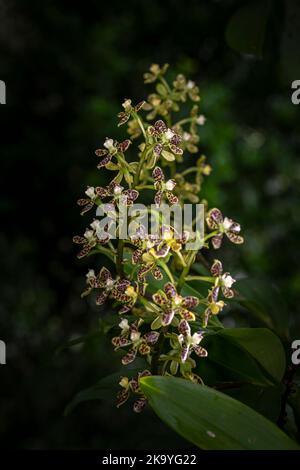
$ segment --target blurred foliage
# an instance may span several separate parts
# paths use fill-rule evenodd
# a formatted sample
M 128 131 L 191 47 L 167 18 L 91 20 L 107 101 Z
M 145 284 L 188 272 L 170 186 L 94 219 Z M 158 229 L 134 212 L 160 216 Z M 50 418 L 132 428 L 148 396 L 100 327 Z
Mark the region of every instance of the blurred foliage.
M 85 183 L 103 185 L 102 176 L 91 163 L 94 149 L 100 146 L 106 136 L 122 137 L 122 129 L 115 133 L 116 116 L 125 93 L 135 101 L 143 98 L 141 75 L 152 62 L 170 62 L 175 71 L 189 75 L 201 85 L 201 110 L 208 119 L 202 131 L 201 151 L 206 154 L 214 170 L 203 188 L 203 195 L 243 225 L 246 242 L 242 249 L 233 252 L 229 246 L 222 253 L 224 262 L 238 278 L 248 277 L 256 283 L 261 279 L 277 285 L 291 319 L 290 336 L 297 339 L 300 329 L 298 298 L 300 279 L 300 256 L 298 245 L 300 230 L 299 182 L 300 178 L 300 112 L 290 101 L 290 83 L 300 55 L 294 45 L 299 31 L 299 10 L 293 1 L 270 2 L 269 13 L 261 41 L 261 57 L 235 52 L 226 42 L 225 33 L 238 9 L 250 3 L 232 0 L 204 2 L 192 0 L 183 8 L 182 3 L 175 0 L 143 2 L 132 0 L 125 2 L 92 2 L 71 6 L 65 1 L 23 2 L 9 0 L 0 3 L 0 78 L 7 84 L 7 105 L 0 107 L 1 133 L 1 220 L 0 247 L 1 257 L 0 338 L 7 342 L 7 366 L 1 366 L 0 434 L 2 446 L 7 448 L 154 448 L 186 445 L 148 411 L 143 417 L 133 415 L 130 409 L 115 410 L 103 404 L 87 403 L 67 417 L 63 417 L 64 407 L 75 393 L 118 369 L 118 361 L 112 362 L 109 345 L 98 338 L 55 355 L 55 350 L 65 341 L 89 332 L 98 325 L 99 317 L 107 312 L 80 298 L 88 261 L 77 264 L 71 238 L 80 231 L 76 200 Z M 228 326 L 261 324 L 234 305 L 224 319 Z

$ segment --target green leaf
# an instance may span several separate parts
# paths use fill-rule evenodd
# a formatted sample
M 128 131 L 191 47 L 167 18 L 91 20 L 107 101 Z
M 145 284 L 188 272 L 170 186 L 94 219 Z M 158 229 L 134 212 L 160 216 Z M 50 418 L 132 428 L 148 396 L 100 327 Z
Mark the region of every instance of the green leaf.
M 235 300 L 248 310 L 264 325 L 276 332 L 282 339 L 287 340 L 289 339 L 289 324 L 290 320 L 288 310 L 283 298 L 278 288 L 272 284 L 266 281 L 254 281 L 249 279 L 239 280 L 237 288 L 238 294 Z
M 268 387 L 278 383 L 282 377 L 284 369 L 283 366 L 285 358 L 283 349 L 281 344 L 277 337 L 270 330 L 260 329 L 221 329 L 211 334 L 206 335 L 203 340 L 203 345 L 209 352 L 208 357 L 198 363 L 196 372 L 200 375 L 206 384 L 213 385 L 224 382 L 239 382 L 242 384 L 252 384 L 264 387 Z M 264 339 L 267 347 L 262 347 Z M 278 370 L 275 362 L 278 361 Z M 274 359 L 274 364 L 272 361 L 272 356 Z M 245 345 L 243 341 L 245 338 Z
M 263 58 L 263 49 L 266 31 L 267 22 L 270 10 L 270 0 L 259 0 L 261 1 L 251 2 L 239 8 L 232 17 L 227 27 L 225 36 L 228 44 L 234 50 L 247 54 L 253 55 L 259 58 Z
M 103 336 L 103 332 L 98 330 L 90 333 L 86 335 L 76 338 L 67 341 L 62 344 L 55 350 L 55 354 L 59 354 L 63 351 L 74 346 L 88 342 L 90 340 L 94 339 L 94 338 Z
M 299 446 L 270 421 L 244 404 L 224 394 L 206 386 L 194 384 L 186 380 L 178 378 L 153 376 L 141 379 L 141 387 L 143 392 L 147 397 L 151 406 L 160 418 L 176 432 L 202 449 L 208 450 L 300 450 Z
M 243 384 L 239 387 L 218 389 L 227 395 L 240 401 L 263 415 L 274 422 L 276 423 L 280 414 L 281 406 L 282 387 L 281 385 L 265 387 L 249 384 Z
M 209 352 L 208 357 L 203 360 L 198 362 L 197 368 L 197 372 L 202 378 L 206 384 L 211 385 L 224 382 L 239 382 L 242 384 L 251 384 L 266 387 L 271 386 L 280 382 L 283 376 L 285 369 L 285 353 L 280 341 L 272 332 L 266 329 L 237 328 L 235 329 L 221 329 L 211 334 L 206 335 L 203 340 L 203 345 Z
M 281 342 L 277 336 L 269 330 L 264 328 L 236 328 L 232 329 L 225 329 L 218 333 L 221 336 L 233 342 L 251 355 L 270 376 L 278 382 L 282 381 L 286 366 L 286 362 L 285 353 Z
M 77 393 L 70 403 L 66 407 L 64 413 L 65 416 L 69 415 L 78 405 L 84 402 L 94 400 L 105 400 L 111 403 L 116 401 L 116 395 L 119 389 L 120 391 L 119 381 L 122 376 L 133 377 L 137 375 L 137 373 L 145 368 L 145 364 L 143 360 L 136 360 L 134 365 L 122 367 L 118 372 L 109 375 L 101 379 L 94 385 Z
M 89 388 L 83 390 L 76 394 L 72 400 L 66 407 L 64 413 L 65 416 L 69 415 L 80 403 L 93 400 L 108 399 L 115 394 L 113 390 L 116 386 L 116 385 L 120 380 L 120 373 L 114 373 L 102 379 L 95 385 Z

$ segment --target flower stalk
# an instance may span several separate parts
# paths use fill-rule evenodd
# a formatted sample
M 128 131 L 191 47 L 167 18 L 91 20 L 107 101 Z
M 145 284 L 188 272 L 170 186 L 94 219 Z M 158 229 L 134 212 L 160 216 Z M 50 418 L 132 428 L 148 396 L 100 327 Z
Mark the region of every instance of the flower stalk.
M 206 327 L 210 327 L 210 318 L 220 313 L 225 305 L 224 299 L 233 297 L 232 285 L 235 281 L 228 272 L 224 273 L 222 263 L 216 259 L 210 267 L 202 253 L 211 247 L 215 250 L 219 249 L 225 238 L 238 245 L 243 242 L 239 224 L 224 216 L 218 208 L 208 209 L 205 204 L 205 217 L 207 233 L 203 234 L 197 227 L 197 217 L 180 234 L 172 220 L 167 218 L 166 207 L 170 209 L 183 208 L 186 202 L 195 203 L 201 202 L 201 189 L 204 178 L 210 174 L 211 168 L 202 154 L 194 159 L 199 150 L 199 127 L 204 124 L 205 118 L 199 111 L 200 91 L 193 81 L 187 79 L 180 73 L 171 84 L 166 77 L 168 66 L 153 64 L 144 76 L 146 84 L 156 84 L 154 92 L 149 94 L 148 99 L 133 106 L 131 99 L 126 99 L 118 116 L 120 126 L 126 126 L 129 137 L 121 142 L 106 137 L 102 148 L 96 150 L 96 156 L 100 158 L 97 168 L 102 172 L 113 172 L 113 178 L 106 187 L 88 187 L 83 198 L 77 200 L 82 214 L 101 209 L 107 214 L 114 214 L 115 220 L 104 223 L 102 219 L 94 218 L 83 234 L 73 238 L 74 243 L 80 245 L 79 258 L 97 254 L 106 256 L 115 265 L 112 271 L 103 266 L 98 273 L 90 268 L 86 276 L 86 287 L 83 297 L 96 290 L 96 302 L 102 315 L 101 306 L 106 304 L 113 310 L 114 326 L 109 332 L 114 349 L 123 351 L 121 362 L 125 366 L 133 362 L 139 356 L 144 363 L 144 367 L 135 378 L 121 377 L 117 402 L 117 407 L 126 402 L 131 396 L 135 397 L 133 408 L 135 412 L 141 412 L 147 402 L 139 386 L 139 379 L 145 375 L 156 374 L 179 376 L 198 384 L 204 383 L 195 371 L 198 361 L 203 361 L 209 352 L 199 344 L 205 340 Z M 135 208 L 134 203 L 143 201 L 143 191 L 153 190 L 151 204 L 145 207 L 143 214 L 146 218 L 153 215 L 160 228 L 156 235 L 149 233 L 136 214 L 130 211 Z M 183 296 L 184 286 L 193 281 L 211 284 L 206 297 L 201 294 Z M 193 274 L 193 268 L 196 258 L 211 270 L 210 275 Z M 121 235 L 121 222 L 125 214 L 132 229 L 125 240 Z M 183 105 L 189 108 L 188 115 L 176 121 L 175 117 Z M 190 248 L 188 242 L 194 236 L 202 242 L 198 248 Z M 117 225 L 117 239 L 112 238 L 110 228 Z M 128 160 L 127 151 L 134 158 Z M 204 327 L 199 330 L 199 320 Z

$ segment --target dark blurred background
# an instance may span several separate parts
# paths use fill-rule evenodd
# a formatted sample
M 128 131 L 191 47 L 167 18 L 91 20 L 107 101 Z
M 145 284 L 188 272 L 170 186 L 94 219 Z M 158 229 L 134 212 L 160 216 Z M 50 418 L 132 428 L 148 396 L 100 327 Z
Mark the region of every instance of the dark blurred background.
M 300 4 L 296 1 L 235 1 L 157 0 L 116 2 L 87 1 L 78 5 L 62 1 L 0 1 L 0 79 L 5 81 L 7 89 L 7 104 L 0 107 L 1 157 L 1 221 L 0 244 L 1 268 L 0 301 L 0 338 L 7 343 L 7 365 L 0 365 L 0 443 L 7 448 L 140 448 L 182 446 L 183 442 L 148 411 L 142 417 L 134 415 L 128 407 L 118 410 L 104 402 L 90 402 L 82 405 L 67 417 L 62 416 L 64 409 L 76 392 L 95 383 L 98 379 L 119 368 L 110 344 L 98 338 L 55 355 L 56 349 L 67 340 L 86 334 L 96 328 L 101 312 L 89 301 L 80 299 L 86 269 L 94 264 L 92 260 L 77 262 L 71 236 L 81 233 L 87 222 L 80 217 L 76 203 L 87 184 L 102 183 L 93 154 L 107 136 L 123 137 L 125 130 L 115 128 L 122 99 L 129 97 L 135 102 L 145 98 L 150 90 L 143 84 L 142 75 L 153 62 L 171 64 L 172 73 L 185 73 L 199 84 L 201 92 L 201 110 L 208 120 L 201 130 L 201 152 L 205 153 L 214 170 L 203 187 L 203 197 L 242 224 L 247 243 L 240 248 L 226 246 L 221 253 L 227 268 L 238 277 L 248 277 L 258 289 L 261 281 L 277 285 L 280 297 L 291 317 L 292 337 L 299 338 L 299 314 L 300 258 L 298 244 L 300 233 L 299 185 L 300 181 L 300 107 L 291 103 L 291 82 L 300 78 L 299 44 L 300 40 Z M 228 325 L 245 321 L 228 316 Z

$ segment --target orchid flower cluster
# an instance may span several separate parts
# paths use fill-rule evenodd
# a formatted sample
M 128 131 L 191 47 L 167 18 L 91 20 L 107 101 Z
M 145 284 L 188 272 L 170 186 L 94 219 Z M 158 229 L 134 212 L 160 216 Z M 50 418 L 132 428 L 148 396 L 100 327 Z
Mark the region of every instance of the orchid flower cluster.
M 102 267 L 98 273 L 89 268 L 86 278 L 87 287 L 82 297 L 96 291 L 96 302 L 99 306 L 112 301 L 116 320 L 111 341 L 115 351 L 119 350 L 122 355 L 121 361 L 124 367 L 132 363 L 139 357 L 144 361 L 144 369 L 139 371 L 134 378 L 122 377 L 120 383 L 121 388 L 117 398 L 117 407 L 126 402 L 131 395 L 135 398 L 133 409 L 139 413 L 147 403 L 139 386 L 139 378 L 152 374 L 179 376 L 196 383 L 203 383 L 197 372 L 197 360 L 203 360 L 209 353 L 201 344 L 213 317 L 221 312 L 225 305 L 225 300 L 234 297 L 233 285 L 236 280 L 227 272 L 223 272 L 222 261 L 215 259 L 207 276 L 200 276 L 194 268 L 195 262 L 200 258 L 207 267 L 207 262 L 202 252 L 211 247 L 217 251 L 226 238 L 236 245 L 244 242 L 240 232 L 240 225 L 222 214 L 218 208 L 209 208 L 205 200 L 205 216 L 206 228 L 200 250 L 187 249 L 188 229 L 179 234 L 175 227 L 164 220 L 164 214 L 160 213 L 161 230 L 159 236 L 149 235 L 142 225 L 136 224 L 135 234 L 126 239 L 118 237 L 114 240 L 107 234 L 103 235 L 100 220 L 95 217 L 82 236 L 74 236 L 74 242 L 81 245 L 78 258 L 100 253 L 108 258 L 113 268 Z M 199 110 L 199 89 L 194 82 L 180 74 L 170 83 L 166 80 L 167 65 L 161 66 L 153 64 L 144 76 L 146 84 L 154 84 L 156 90 L 144 100 L 134 105 L 130 99 L 125 99 L 122 111 L 118 114 L 119 126 L 126 126 L 129 137 L 120 142 L 110 137 L 105 140 L 102 148 L 95 151 L 98 161 L 97 168 L 102 172 L 113 172 L 113 178 L 106 187 L 87 187 L 85 197 L 78 200 L 82 215 L 105 205 L 119 213 L 122 205 L 129 209 L 136 201 L 152 200 L 157 209 L 163 204 L 183 206 L 187 200 L 193 204 L 201 201 L 200 195 L 203 179 L 210 174 L 211 168 L 203 154 L 195 158 L 199 151 L 199 130 L 206 120 Z M 189 295 L 188 282 L 209 284 L 207 295 Z

